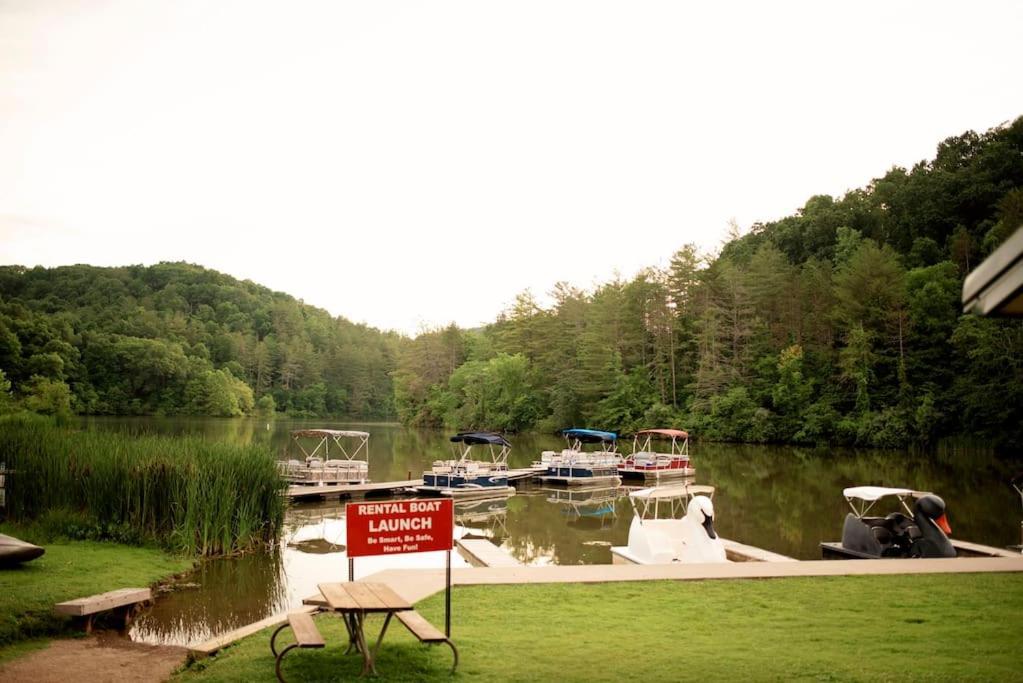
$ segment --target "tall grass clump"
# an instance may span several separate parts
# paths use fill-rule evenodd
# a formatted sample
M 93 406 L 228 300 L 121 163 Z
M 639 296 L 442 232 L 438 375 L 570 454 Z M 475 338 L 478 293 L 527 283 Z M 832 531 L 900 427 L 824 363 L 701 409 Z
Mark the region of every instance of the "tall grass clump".
M 273 455 L 264 447 L 215 443 L 192 437 L 134 436 L 102 431 L 72 429 L 41 417 L 21 415 L 0 418 L 0 458 L 14 474 L 7 478 L 7 515 L 15 522 L 31 522 L 42 518 L 74 520 L 79 532 L 84 528 L 93 536 L 156 542 L 171 549 L 204 556 L 231 554 L 276 541 L 282 525 L 285 505 L 282 482 Z

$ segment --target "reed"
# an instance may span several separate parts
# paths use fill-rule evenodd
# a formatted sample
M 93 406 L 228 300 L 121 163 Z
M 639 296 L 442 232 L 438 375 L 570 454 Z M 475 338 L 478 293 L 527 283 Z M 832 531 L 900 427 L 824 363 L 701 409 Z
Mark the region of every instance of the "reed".
M 7 478 L 7 516 L 14 521 L 25 522 L 69 510 L 103 536 L 106 529 L 128 530 L 141 540 L 151 540 L 175 550 L 205 556 L 229 554 L 276 542 L 284 520 L 283 485 L 272 454 L 264 447 L 216 443 L 193 437 L 133 436 L 104 431 L 72 429 L 41 417 L 23 415 L 0 418 L 0 461 L 15 473 Z

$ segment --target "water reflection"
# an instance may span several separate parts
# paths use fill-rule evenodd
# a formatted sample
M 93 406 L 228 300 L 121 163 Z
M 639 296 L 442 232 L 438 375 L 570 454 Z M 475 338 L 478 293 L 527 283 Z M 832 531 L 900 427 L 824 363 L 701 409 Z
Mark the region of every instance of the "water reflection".
M 735 445 L 698 442 L 691 448 L 697 483 L 715 485 L 716 528 L 723 537 L 801 559 L 819 559 L 819 542 L 838 540 L 847 506 L 840 491 L 852 485 L 897 486 L 937 492 L 946 502 L 955 537 L 1001 547 L 1019 541 L 1020 501 L 1008 481 L 1021 464 L 997 459 L 990 451 L 947 446 L 932 454 L 892 451 Z M 296 604 L 315 591 L 316 583 L 344 578 L 347 570 L 344 552 L 343 507 L 337 503 L 296 506 L 289 511 L 285 544 L 279 555 L 251 557 L 207 563 L 194 580 L 204 587 L 161 598 L 155 610 L 135 626 L 139 637 L 166 642 L 193 642 L 208 633 L 246 623 Z M 458 506 L 458 532 L 490 538 L 525 565 L 611 563 L 610 545 L 626 545 L 633 512 L 624 487 L 613 491 L 550 491 L 526 484 L 511 498 L 497 502 L 477 501 Z M 290 431 L 300 427 L 329 427 L 365 430 L 371 432 L 369 466 L 373 481 L 401 480 L 417 476 L 434 460 L 447 457 L 448 433 L 405 429 L 396 425 L 319 421 L 173 418 L 93 419 L 84 421 L 90 426 L 136 433 L 200 434 L 209 439 L 268 444 L 275 453 L 284 454 Z M 560 448 L 560 439 L 552 435 L 514 435 L 509 467 L 526 467 L 543 450 Z M 367 558 L 356 563 L 360 575 L 397 564 L 399 558 L 390 558 L 391 565 L 381 565 Z M 433 557 L 408 555 L 413 566 L 443 566 L 443 554 Z

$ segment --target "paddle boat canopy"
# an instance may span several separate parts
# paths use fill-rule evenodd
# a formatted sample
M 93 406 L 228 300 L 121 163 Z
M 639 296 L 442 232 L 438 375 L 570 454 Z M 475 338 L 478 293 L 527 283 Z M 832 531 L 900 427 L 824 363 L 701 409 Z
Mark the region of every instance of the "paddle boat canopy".
M 590 429 L 571 428 L 562 430 L 561 434 L 565 437 L 568 447 L 560 452 L 550 451 L 543 452 L 541 463 L 546 466 L 546 473 L 540 480 L 550 484 L 579 485 L 606 485 L 613 482 L 620 483 L 618 468 L 622 461 L 622 457 L 617 451 L 617 433 Z M 597 449 L 587 451 L 583 449 L 588 445 L 598 445 Z
M 635 478 L 656 480 L 694 476 L 696 471 L 691 465 L 689 457 L 689 436 L 686 431 L 675 429 L 647 429 L 635 433 L 633 441 L 633 452 L 619 465 L 618 472 L 624 478 Z M 667 444 L 666 450 L 662 444 Z
M 299 429 L 291 432 L 291 440 L 305 459 L 291 458 L 279 464 L 282 474 L 289 483 L 302 484 L 363 484 L 369 482 L 368 465 L 369 433 L 363 431 L 324 429 Z
M 821 543 L 823 559 L 907 558 L 916 557 L 941 558 L 956 557 L 956 550 L 948 538 L 951 531 L 945 513 L 945 503 L 941 498 L 931 493 L 911 489 L 874 486 L 857 486 L 844 489 L 843 494 L 852 511 L 845 518 L 841 543 Z M 878 502 L 885 499 L 894 502 L 897 509 L 884 516 L 868 516 Z
M 611 548 L 614 563 L 653 564 L 727 562 L 725 544 L 713 527 L 714 515 L 713 497 L 714 487 L 699 485 L 670 485 L 641 489 L 629 495 L 635 514 L 630 525 L 628 546 Z
M 430 470 L 423 473 L 423 485 L 414 488 L 418 494 L 449 496 L 455 498 L 487 498 L 506 497 L 514 494 L 514 488 L 509 485 L 507 462 L 512 446 L 502 435 L 487 432 L 461 432 L 449 438 L 453 454 L 452 459 L 435 461 Z M 476 457 L 479 452 L 485 452 L 490 456 L 486 459 Z

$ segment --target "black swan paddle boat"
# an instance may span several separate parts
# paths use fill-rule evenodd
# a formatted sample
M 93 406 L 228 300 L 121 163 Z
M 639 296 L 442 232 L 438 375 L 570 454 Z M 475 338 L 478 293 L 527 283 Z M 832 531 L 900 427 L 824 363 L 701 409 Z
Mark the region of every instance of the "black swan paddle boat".
M 958 553 L 948 537 L 952 532 L 945 513 L 946 507 L 943 499 L 931 493 L 916 491 L 910 489 L 873 486 L 859 486 L 844 489 L 843 494 L 852 509 L 845 519 L 841 543 L 821 543 L 822 559 L 934 558 L 954 558 Z M 868 516 L 875 503 L 883 498 L 896 498 L 903 511 L 896 510 L 884 516 Z M 911 509 L 909 501 L 914 501 Z

